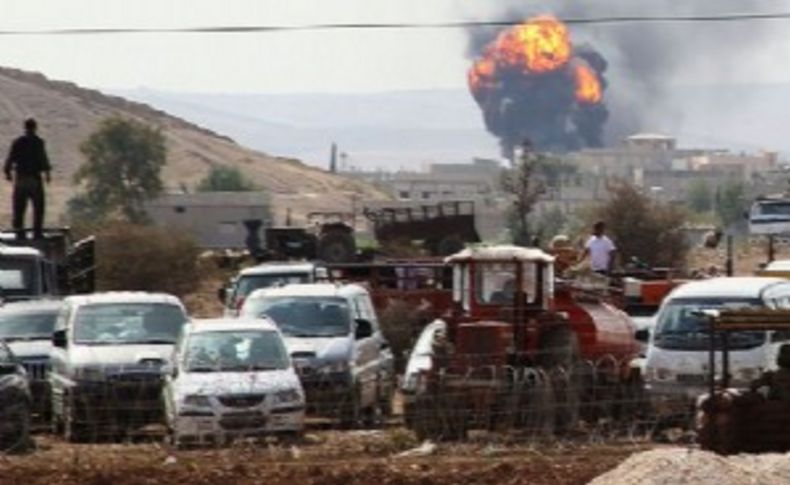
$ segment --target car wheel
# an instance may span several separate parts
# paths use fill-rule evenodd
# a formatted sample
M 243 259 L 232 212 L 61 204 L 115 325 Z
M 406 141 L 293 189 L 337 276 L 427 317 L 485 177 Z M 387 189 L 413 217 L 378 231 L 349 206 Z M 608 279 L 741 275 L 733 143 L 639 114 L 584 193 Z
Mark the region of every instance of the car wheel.
M 30 449 L 32 442 L 30 435 L 31 413 L 30 406 L 27 402 L 23 402 L 11 406 L 2 413 L 2 418 L 6 425 L 0 438 L 0 451 L 11 453 L 19 453 Z
M 76 410 L 74 407 L 73 403 L 64 404 L 64 410 L 62 418 L 62 422 L 63 436 L 66 441 L 74 443 L 78 443 L 86 441 L 88 436 L 88 429 L 86 425 L 77 422 Z
M 339 408 L 339 419 L 341 428 L 346 429 L 352 429 L 358 426 L 359 424 L 362 412 L 361 407 L 359 393 L 355 391 L 353 391 Z

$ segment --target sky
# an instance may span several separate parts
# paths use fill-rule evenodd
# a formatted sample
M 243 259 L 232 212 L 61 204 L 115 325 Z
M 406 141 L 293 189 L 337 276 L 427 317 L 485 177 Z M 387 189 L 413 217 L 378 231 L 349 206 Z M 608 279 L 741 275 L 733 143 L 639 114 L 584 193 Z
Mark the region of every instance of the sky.
M 73 36 L 0 36 L 0 65 L 42 72 L 52 78 L 74 81 L 84 86 L 103 89 L 133 89 L 141 87 L 182 92 L 251 92 L 274 93 L 315 92 L 370 92 L 407 89 L 464 88 L 467 68 L 467 33 L 460 29 L 408 30 L 255 33 L 235 34 L 149 34 Z M 66 28 L 176 27 L 265 24 L 288 25 L 341 22 L 426 22 L 502 18 L 505 4 L 524 5 L 536 2 L 495 0 L 67 0 L 0 0 L 0 30 L 32 30 Z M 756 76 L 764 82 L 790 82 L 790 64 L 776 61 L 790 56 L 790 38 L 772 38 L 765 49 L 755 50 L 737 61 L 745 66 L 737 76 L 728 78 L 726 82 L 749 82 Z M 707 67 L 719 60 L 701 57 L 675 80 L 679 82 L 714 82 Z M 574 4 L 589 5 L 588 13 L 640 13 L 641 9 L 627 11 L 607 9 L 605 0 L 576 0 Z M 678 35 L 688 37 L 691 50 L 695 35 L 705 35 L 705 29 L 680 28 Z M 594 39 L 601 29 L 618 27 L 578 27 L 578 36 Z M 735 0 L 719 0 L 713 4 L 729 11 L 743 10 Z M 777 10 L 790 10 L 787 2 L 775 1 Z

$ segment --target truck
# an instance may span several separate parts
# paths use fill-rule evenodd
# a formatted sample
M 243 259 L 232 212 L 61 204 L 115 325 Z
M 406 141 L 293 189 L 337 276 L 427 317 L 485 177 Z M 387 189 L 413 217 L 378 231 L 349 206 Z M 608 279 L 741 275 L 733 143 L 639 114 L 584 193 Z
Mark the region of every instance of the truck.
M 517 429 L 536 434 L 552 434 L 577 427 L 581 419 L 597 420 L 605 415 L 615 419 L 634 412 L 638 406 L 641 386 L 638 370 L 631 364 L 640 352 L 633 323 L 624 312 L 591 290 L 555 281 L 552 256 L 539 249 L 510 246 L 470 247 L 445 259 L 453 272 L 453 305 L 449 313 L 425 327 L 410 357 L 402 387 L 407 425 L 422 439 L 464 439 L 469 429 Z
M 43 239 L 19 239 L 15 232 L 0 232 L 0 295 L 3 301 L 16 301 L 36 299 L 82 293 L 92 293 L 95 289 L 95 239 L 91 237 L 75 242 L 68 228 L 46 228 Z

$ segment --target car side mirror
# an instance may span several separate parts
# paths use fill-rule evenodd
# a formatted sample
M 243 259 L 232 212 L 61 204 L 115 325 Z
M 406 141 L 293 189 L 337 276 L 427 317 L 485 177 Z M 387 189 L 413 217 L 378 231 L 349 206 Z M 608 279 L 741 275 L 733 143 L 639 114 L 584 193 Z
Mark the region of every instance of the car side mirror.
M 360 318 L 355 320 L 355 339 L 358 340 L 370 337 L 373 335 L 373 326 L 369 320 Z
M 61 348 L 66 348 L 67 344 L 66 331 L 64 330 L 55 330 L 52 335 L 52 343 L 54 347 Z
M 637 341 L 641 342 L 646 343 L 649 341 L 650 337 L 650 331 L 647 329 L 640 329 L 635 332 L 634 337 Z
M 223 303 L 227 302 L 226 301 L 227 293 L 227 289 L 224 287 L 222 287 L 217 290 L 217 296 L 219 300 Z

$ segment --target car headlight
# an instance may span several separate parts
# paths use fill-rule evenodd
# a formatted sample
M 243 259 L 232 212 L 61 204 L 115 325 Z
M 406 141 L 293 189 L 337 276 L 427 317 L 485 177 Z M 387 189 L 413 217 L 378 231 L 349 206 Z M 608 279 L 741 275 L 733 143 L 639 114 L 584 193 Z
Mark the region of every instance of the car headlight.
M 183 405 L 187 406 L 200 407 L 210 407 L 211 403 L 208 396 L 200 395 L 186 395 L 183 400 Z
M 320 371 L 326 373 L 340 373 L 347 372 L 350 368 L 350 364 L 346 361 L 339 361 L 337 362 L 331 362 L 324 365 L 320 367 Z
M 289 389 L 274 393 L 274 399 L 276 404 L 282 404 L 295 402 L 301 400 L 301 393 L 295 389 Z

